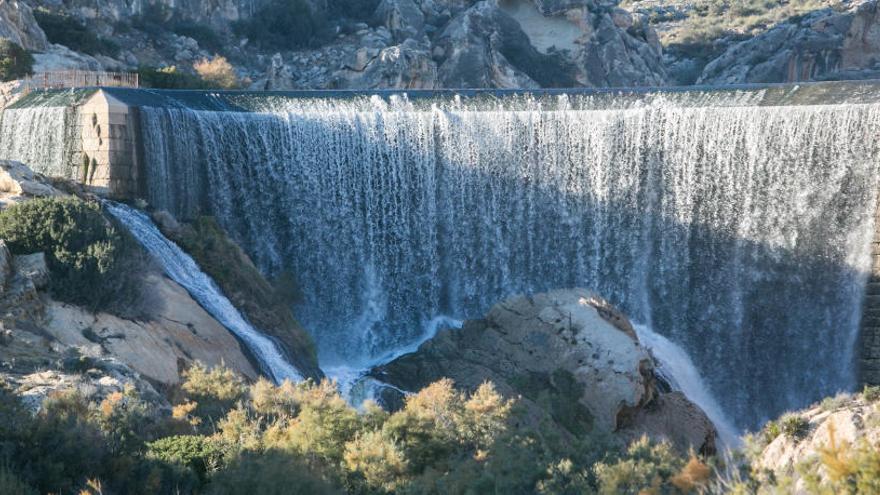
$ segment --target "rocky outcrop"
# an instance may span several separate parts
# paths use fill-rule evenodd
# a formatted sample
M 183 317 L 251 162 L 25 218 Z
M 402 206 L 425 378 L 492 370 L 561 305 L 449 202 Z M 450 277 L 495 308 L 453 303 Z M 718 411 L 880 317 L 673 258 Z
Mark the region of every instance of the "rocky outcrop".
M 34 18 L 32 9 L 27 3 L 17 0 L 0 0 L 0 37 L 8 39 L 28 50 L 35 51 L 41 51 L 49 48 L 49 43 L 44 32 L 39 26 Z
M 14 202 L 36 197 L 60 196 L 62 192 L 52 186 L 46 178 L 40 174 L 34 172 L 26 165 L 16 161 L 8 160 L 0 160 L 0 202 Z
M 820 10 L 791 21 L 782 23 L 755 37 L 732 46 L 719 57 L 706 65 L 698 84 L 774 83 L 816 80 L 863 79 L 880 76 L 880 9 L 876 0 L 852 2 L 846 10 L 839 11 L 829 8 Z
M 421 45 L 412 39 L 408 39 L 401 44 L 383 49 L 371 48 L 363 48 L 354 53 L 350 62 L 334 74 L 334 81 L 330 84 L 336 89 L 383 88 L 419 89 L 432 89 L 437 87 L 437 67 L 427 46 Z
M 709 453 L 715 450 L 715 429 L 702 411 L 679 393 L 662 394 L 656 383 L 653 359 L 648 350 L 641 346 L 628 320 L 606 302 L 585 290 L 563 290 L 530 296 L 516 296 L 494 306 L 483 320 L 466 321 L 462 329 L 443 331 L 412 354 L 403 356 L 370 373 L 375 378 L 403 390 L 417 390 L 443 377 L 452 378 L 461 388 L 473 390 L 486 380 L 492 381 L 505 396 L 520 396 L 532 420 L 537 422 L 548 415 L 572 434 L 613 433 L 620 438 L 633 439 L 644 433 L 668 439 L 684 450 L 691 447 Z
M 94 358 L 112 357 L 144 376 L 164 384 L 177 384 L 181 365 L 194 361 L 200 361 L 210 366 L 222 364 L 251 379 L 255 379 L 259 374 L 246 356 L 245 351 L 232 334 L 211 316 L 178 284 L 158 274 L 150 274 L 144 282 L 149 291 L 145 296 L 150 299 L 139 319 L 131 320 L 104 313 L 95 314 L 78 307 L 54 301 L 47 301 L 44 327 L 49 334 L 63 344 L 79 349 L 82 355 Z
M 787 477 L 793 481 L 793 493 L 806 493 L 802 475 L 804 471 L 812 471 L 822 479 L 828 475 L 826 467 L 819 463 L 817 468 L 804 470 L 804 466 L 815 465 L 823 450 L 833 447 L 855 447 L 864 446 L 875 449 L 880 447 L 880 407 L 877 390 L 857 395 L 843 395 L 826 399 L 821 403 L 803 411 L 790 413 L 771 423 L 751 441 L 757 442 L 757 450 L 751 459 L 752 469 L 763 477 L 770 473 L 777 478 Z

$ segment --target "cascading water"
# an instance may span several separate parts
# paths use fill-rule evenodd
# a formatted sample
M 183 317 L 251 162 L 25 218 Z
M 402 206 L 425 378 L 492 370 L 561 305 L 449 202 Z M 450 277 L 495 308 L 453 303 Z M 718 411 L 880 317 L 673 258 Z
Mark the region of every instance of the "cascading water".
M 731 423 L 713 395 L 704 384 L 703 378 L 685 351 L 665 337 L 656 333 L 646 326 L 634 323 L 634 328 L 641 344 L 650 349 L 657 363 L 655 372 L 671 385 L 674 390 L 680 391 L 703 410 L 715 426 L 723 447 L 734 448 L 739 445 L 739 434 L 737 430 Z
M 74 178 L 74 151 L 69 148 L 76 141 L 70 138 L 70 133 L 78 130 L 78 126 L 71 123 L 76 117 L 75 111 L 63 106 L 37 106 L 4 112 L 0 121 L 0 155 L 5 159 L 15 160 L 30 165 L 34 171 L 50 176 Z
M 295 381 L 302 381 L 302 376 L 286 359 L 275 343 L 250 325 L 246 320 L 218 288 L 210 277 L 201 271 L 195 261 L 175 244 L 163 236 L 159 230 L 144 213 L 122 204 L 106 202 L 106 209 L 125 226 L 144 247 L 170 278 L 186 289 L 200 305 L 244 343 L 257 359 L 264 373 L 278 382 L 288 379 Z
M 590 287 L 687 350 L 738 427 L 751 427 L 783 411 L 854 385 L 854 348 L 869 257 L 877 185 L 880 106 L 871 104 L 754 106 L 748 96 L 709 96 L 693 105 L 669 100 L 599 109 L 587 96 L 560 96 L 551 104 L 526 98 L 502 98 L 484 102 L 439 98 L 424 106 L 401 98 L 289 99 L 257 112 L 216 112 L 177 108 L 143 108 L 141 112 L 149 202 L 184 217 L 199 210 L 216 216 L 265 271 L 291 270 L 304 293 L 296 314 L 315 335 L 323 365 L 357 367 L 418 339 L 434 316 L 476 317 L 508 294 L 571 286 Z
M 798 98 L 796 89 L 674 92 L 622 101 L 585 95 L 467 98 L 440 95 L 422 102 L 398 97 L 304 98 L 175 94 L 175 104 L 162 107 L 161 95 L 142 93 L 132 96 L 140 109 L 145 186 L 150 202 L 179 216 L 212 213 L 268 274 L 290 270 L 304 293 L 295 313 L 315 335 L 324 369 L 357 370 L 381 361 L 430 334 L 428 324 L 440 314 L 462 319 L 481 315 L 494 303 L 513 293 L 571 286 L 590 287 L 688 352 L 710 388 L 738 428 L 754 427 L 769 417 L 855 385 L 854 348 L 870 253 L 878 181 L 880 104 L 842 102 L 836 87 L 820 87 L 793 105 L 786 98 Z M 45 116 L 20 108 L 5 112 L 0 130 L 0 156 L 26 160 L 39 171 L 60 167 L 54 137 L 34 144 L 30 136 L 49 136 L 64 114 Z M 764 107 L 765 95 L 776 95 L 782 101 Z

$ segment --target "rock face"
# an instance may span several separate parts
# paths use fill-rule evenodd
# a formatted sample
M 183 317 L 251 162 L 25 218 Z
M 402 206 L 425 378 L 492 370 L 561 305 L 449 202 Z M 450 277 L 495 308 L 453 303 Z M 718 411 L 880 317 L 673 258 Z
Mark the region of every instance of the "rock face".
M 782 23 L 755 37 L 732 46 L 722 55 L 708 64 L 698 82 L 702 84 L 770 83 L 816 80 L 865 79 L 880 76 L 880 11 L 876 0 L 853 2 L 847 9 L 839 12 L 829 8 L 820 10 L 792 21 Z
M 373 377 L 404 390 L 417 390 L 442 377 L 452 378 L 458 386 L 471 390 L 490 379 L 505 396 L 520 396 L 534 419 L 546 411 L 574 435 L 588 432 L 613 433 L 628 440 L 645 433 L 672 441 L 682 449 L 693 448 L 706 452 L 714 451 L 715 429 L 702 411 L 679 393 L 660 394 L 653 371 L 654 363 L 649 351 L 640 345 L 629 321 L 606 302 L 584 289 L 554 291 L 533 296 L 516 296 L 494 306 L 483 320 L 467 321 L 461 330 L 445 330 L 412 353 L 372 371 Z M 561 400 L 575 401 L 566 411 L 581 411 L 574 414 L 557 412 L 554 405 Z
M 46 302 L 45 330 L 62 344 L 78 348 L 82 354 L 93 358 L 112 357 L 144 376 L 164 384 L 173 384 L 178 382 L 179 364 L 197 360 L 211 366 L 222 364 L 249 378 L 257 378 L 257 372 L 246 356 L 240 344 L 228 330 L 215 320 L 176 283 L 157 274 L 151 274 L 146 281 L 151 301 L 142 318 L 133 321 L 102 313 L 94 314 L 74 306 L 54 301 Z
M 815 460 L 821 450 L 832 445 L 832 434 L 835 446 L 840 446 L 845 444 L 856 445 L 863 441 L 876 448 L 880 443 L 880 405 L 875 397 L 860 394 L 855 396 L 837 396 L 801 412 L 791 413 L 788 417 L 798 417 L 803 422 L 802 431 L 797 435 L 781 433 L 763 446 L 752 461 L 752 468 L 773 473 L 777 476 L 785 476 L 794 478 L 796 493 L 806 493 L 798 468 L 801 464 Z M 825 468 L 820 468 L 818 473 L 820 477 L 826 476 Z M 778 423 L 785 422 L 784 416 Z
M 35 51 L 41 51 L 49 48 L 49 43 L 44 33 L 35 20 L 32 9 L 27 3 L 16 0 L 0 0 L 0 37 L 8 39 L 28 50 Z
M 47 179 L 40 174 L 35 173 L 27 166 L 20 162 L 9 160 L 0 160 L 0 201 L 9 202 L 35 197 L 60 196 L 61 192 L 48 183 Z
M 425 0 L 382 0 L 373 16 L 374 27 L 355 23 L 353 34 L 344 35 L 321 48 L 271 56 L 264 76 L 257 79 L 251 89 L 286 89 L 309 88 L 347 89 L 391 88 L 412 89 L 459 88 L 511 88 L 631 86 L 662 85 L 668 80 L 662 60 L 662 53 L 656 33 L 641 17 L 637 19 L 611 2 L 573 1 L 535 4 L 526 0 L 485 0 L 477 2 L 440 2 Z

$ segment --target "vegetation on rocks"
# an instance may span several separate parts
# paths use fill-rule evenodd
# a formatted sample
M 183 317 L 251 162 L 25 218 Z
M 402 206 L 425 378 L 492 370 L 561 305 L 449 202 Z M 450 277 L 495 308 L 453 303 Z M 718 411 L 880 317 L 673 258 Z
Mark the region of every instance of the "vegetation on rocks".
M 226 58 L 221 56 L 216 56 L 211 59 L 205 58 L 195 63 L 193 67 L 196 73 L 205 82 L 215 88 L 226 89 L 236 89 L 241 87 L 241 83 L 232 65 L 228 62 Z
M 0 238 L 5 240 L 13 254 L 45 253 L 48 267 L 51 273 L 50 292 L 59 300 L 97 310 L 121 313 L 130 312 L 140 298 L 139 268 L 146 258 L 136 242 L 102 213 L 100 204 L 73 198 L 50 197 L 16 204 L 0 212 Z
M 681 458 L 669 445 L 641 439 L 626 451 L 598 452 L 603 461 L 583 465 L 579 451 L 562 452 L 539 432 L 519 421 L 515 401 L 503 398 L 488 382 L 469 395 L 456 390 L 450 380 L 440 380 L 408 398 L 403 408 L 392 414 L 367 401 L 359 411 L 347 404 L 331 381 L 275 384 L 262 380 L 246 388 L 227 369 L 210 370 L 200 365 L 184 376 L 178 402 L 197 405 L 189 418 L 152 409 L 131 390 L 113 394 L 98 403 L 90 403 L 74 392 L 54 394 L 35 417 L 30 415 L 7 388 L 0 390 L 0 431 L 3 442 L 0 483 L 21 489 L 16 493 L 74 493 L 90 484 L 103 487 L 103 493 L 319 494 L 324 493 L 384 494 L 389 493 L 622 493 L 656 488 L 657 493 L 689 493 L 706 483 L 708 469 L 702 460 Z M 193 418 L 202 419 L 201 428 L 192 430 Z
M 26 50 L 17 44 L 5 38 L 0 38 L 0 81 L 7 81 L 24 78 L 31 74 L 34 60 L 32 55 Z
M 265 49 L 292 49 L 307 46 L 319 32 L 322 27 L 321 18 L 313 12 L 307 0 L 273 0 L 261 8 L 251 17 L 234 25 L 234 30 L 241 36 L 247 37 L 251 42 Z
M 99 55 L 115 56 L 119 51 L 119 47 L 115 42 L 98 36 L 94 31 L 67 14 L 54 12 L 44 8 L 34 9 L 34 16 L 37 22 L 44 32 L 50 42 L 63 45 L 73 50 L 92 55 Z

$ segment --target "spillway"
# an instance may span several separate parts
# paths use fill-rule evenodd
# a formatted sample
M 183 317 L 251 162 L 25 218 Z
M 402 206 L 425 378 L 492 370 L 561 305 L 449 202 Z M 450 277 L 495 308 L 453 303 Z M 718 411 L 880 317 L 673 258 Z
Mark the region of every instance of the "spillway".
M 877 84 L 707 89 L 693 91 L 494 93 L 469 92 L 348 94 L 326 93 L 274 94 L 110 91 L 110 95 L 137 109 L 140 194 L 153 206 L 183 217 L 213 214 L 268 275 L 294 273 L 304 296 L 294 312 L 316 338 L 323 366 L 359 366 L 422 338 L 427 324 L 442 315 L 462 319 L 480 315 L 509 294 L 576 286 L 593 288 L 632 316 L 688 351 L 714 396 L 739 428 L 749 428 L 784 411 L 856 385 L 856 342 L 871 254 L 878 175 L 880 108 Z M 14 108 L 3 116 L 1 136 L 16 135 L 23 119 Z M 15 139 L 0 139 L 0 156 L 14 156 Z

